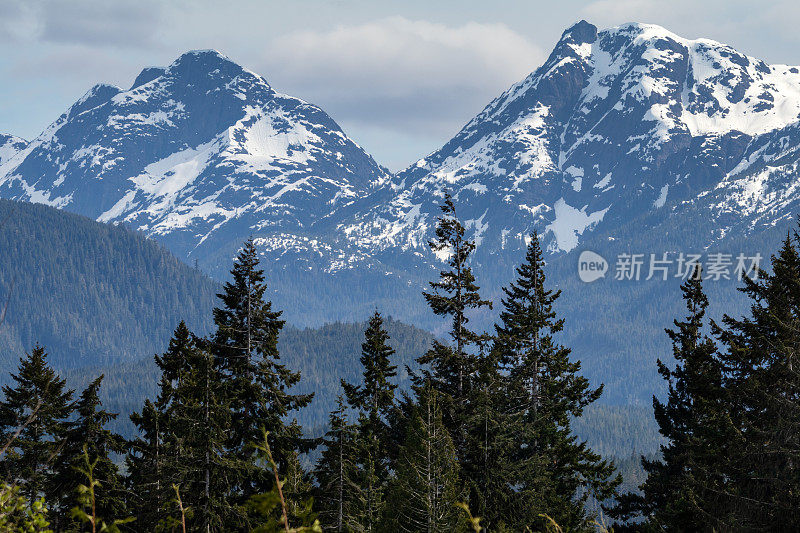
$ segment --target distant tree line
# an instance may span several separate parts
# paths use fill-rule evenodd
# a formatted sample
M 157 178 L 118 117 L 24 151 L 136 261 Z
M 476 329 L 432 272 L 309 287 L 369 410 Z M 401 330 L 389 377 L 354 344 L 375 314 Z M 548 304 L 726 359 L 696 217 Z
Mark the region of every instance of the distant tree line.
M 416 368 L 405 368 L 413 383 L 409 391 L 398 390 L 398 370 L 383 317 L 377 310 L 366 325 L 361 351 L 361 380 L 345 382 L 324 436 L 314 439 L 297 423 L 297 414 L 309 405 L 314 394 L 297 392 L 301 374 L 282 364 L 277 344 L 284 322 L 266 297 L 266 286 L 253 241 L 246 241 L 220 294 L 211 335 L 197 336 L 181 321 L 164 352 L 154 358 L 160 373 L 156 395 L 130 416 L 139 434 L 127 440 L 106 427 L 116 415 L 104 410 L 98 395 L 102 375 L 77 396 L 48 364 L 44 348 L 37 346 L 22 358 L 0 405 L 0 429 L 5 444 L 0 452 L 0 527 L 21 531 L 367 531 L 371 532 L 536 531 L 592 531 L 603 523 L 602 509 L 623 521 L 616 528 L 686 531 L 711 530 L 799 530 L 800 406 L 797 353 L 800 346 L 800 237 L 790 235 L 773 261 L 774 273 L 761 272 L 758 281 L 747 280 L 743 290 L 753 299 L 752 317 L 711 325 L 707 336 L 700 270 L 695 271 L 682 287 L 689 314 L 667 331 L 674 345 L 675 369 L 659 362 L 659 371 L 670 384 L 666 402 L 654 399 L 655 418 L 666 441 L 660 457 L 642 458 L 647 475 L 638 492 L 619 495 L 621 479 L 613 465 L 576 437 L 570 423 L 603 394 L 580 375 L 580 365 L 555 338 L 565 325 L 553 309 L 561 292 L 548 289 L 538 236 L 534 233 L 514 281 L 504 288 L 499 321 L 490 333 L 470 329 L 470 314 L 493 303 L 483 298 L 469 263 L 475 244 L 467 238 L 451 197 L 446 194 L 431 250 L 447 256 L 446 266 L 423 294 L 432 312 L 448 322 L 448 338 L 433 341 Z M 308 451 L 320 449 L 316 463 L 308 464 Z

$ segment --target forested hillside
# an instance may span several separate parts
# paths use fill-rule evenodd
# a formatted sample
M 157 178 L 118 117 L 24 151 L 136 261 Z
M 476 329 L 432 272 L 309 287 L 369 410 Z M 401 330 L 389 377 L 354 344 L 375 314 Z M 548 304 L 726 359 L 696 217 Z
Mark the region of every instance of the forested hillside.
M 46 348 L 53 366 L 66 377 L 70 386 L 81 391 L 97 373 L 106 375 L 100 395 L 109 411 L 121 414 L 111 426 L 127 436 L 134 430 L 128 417 L 147 397 L 155 398 L 158 372 L 152 355 L 162 351 L 176 324 L 182 319 L 200 335 L 208 330 L 218 287 L 203 274 L 177 260 L 157 244 L 124 227 L 108 225 L 42 205 L 0 200 L 0 297 L 3 306 L 8 305 L 0 337 L 0 382 L 6 382 L 19 357 L 38 343 Z M 317 435 L 325 431 L 342 379 L 356 381 L 359 371 L 358 360 L 365 322 L 347 323 L 333 323 L 317 328 L 285 327 L 278 340 L 281 359 L 289 367 L 302 372 L 298 391 L 316 393 L 311 405 L 297 414 L 307 433 Z M 648 406 L 608 406 L 595 403 L 576 424 L 576 431 L 604 455 L 612 456 L 655 451 L 658 439 Z M 390 319 L 385 324 L 397 357 L 400 390 L 408 390 L 409 382 L 405 366 L 416 367 L 415 359 L 427 351 L 434 336 L 422 329 Z M 271 283 L 267 290 L 272 296 L 283 289 Z M 364 319 L 370 311 L 364 308 L 361 315 Z M 605 395 L 617 393 L 607 388 Z M 588 366 L 596 365 L 589 356 Z M 380 309 L 390 315 L 393 309 Z
M 335 408 L 336 395 L 341 392 L 340 379 L 355 381 L 360 377 L 359 357 L 366 323 L 336 323 L 317 328 L 298 328 L 286 326 L 280 335 L 278 344 L 281 362 L 290 368 L 300 371 L 302 378 L 296 389 L 304 393 L 315 392 L 315 398 L 309 407 L 298 413 L 299 421 L 310 434 L 324 433 L 329 412 Z M 123 434 L 131 435 L 134 429 L 126 415 L 140 408 L 145 398 L 155 399 L 157 393 L 159 370 L 151 357 L 107 366 L 98 365 L 69 371 L 65 374 L 71 387 L 83 389 L 95 375 L 102 373 L 106 376 L 102 393 L 103 402 L 110 411 L 122 414 L 112 426 Z M 404 389 L 408 389 L 408 377 L 403 365 L 417 366 L 414 360 L 429 348 L 433 336 L 424 330 L 393 320 L 387 320 L 386 327 L 391 338 L 390 343 L 396 351 L 396 363 L 399 367 L 399 381 Z
M 53 363 L 62 368 L 72 368 L 94 364 L 113 364 L 140 359 L 161 349 L 177 323 L 182 319 L 200 332 L 205 331 L 209 323 L 208 309 L 212 306 L 217 287 L 206 275 L 182 263 L 158 244 L 124 227 L 102 224 L 84 217 L 36 204 L 0 200 L 0 299 L 7 308 L 0 336 L 0 367 L 11 369 L 23 353 L 37 343 L 47 347 Z

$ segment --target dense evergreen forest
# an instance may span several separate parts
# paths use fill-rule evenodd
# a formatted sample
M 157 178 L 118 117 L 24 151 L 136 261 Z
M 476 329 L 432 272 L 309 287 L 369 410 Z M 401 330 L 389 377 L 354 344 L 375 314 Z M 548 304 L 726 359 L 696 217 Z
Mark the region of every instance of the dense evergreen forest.
M 296 415 L 307 434 L 318 436 L 326 431 L 329 414 L 335 406 L 341 378 L 352 382 L 360 377 L 360 351 L 366 323 L 336 323 L 317 328 L 296 328 L 285 324 L 279 337 L 278 348 L 282 362 L 288 367 L 301 372 L 302 379 L 295 388 L 302 393 L 315 393 L 312 403 Z M 78 390 L 89 384 L 93 378 L 101 373 L 105 375 L 100 396 L 107 408 L 117 413 L 131 413 L 139 409 L 145 398 L 156 396 L 161 372 L 152 357 L 146 359 L 125 362 L 115 365 L 101 365 L 63 371 L 69 386 Z M 395 362 L 399 366 L 397 382 L 406 390 L 410 382 L 405 366 L 416 367 L 415 359 L 427 350 L 433 338 L 433 334 L 387 317 L 385 327 L 390 337 L 389 343 L 395 350 Z M 111 422 L 109 427 L 126 436 L 132 436 L 136 429 L 126 416 Z
M 124 227 L 101 224 L 87 218 L 37 204 L 0 200 L 0 302 L 7 311 L 0 335 L 0 365 L 8 370 L 14 366 L 20 354 L 38 342 L 47 347 L 52 364 L 61 369 L 82 367 L 89 364 L 108 365 L 140 358 L 157 352 L 169 338 L 176 323 L 182 320 L 203 334 L 208 327 L 208 310 L 213 304 L 217 287 L 206 275 L 183 264 L 159 245 Z M 0 383 L 5 383 L 8 376 L 2 375 Z
M 559 336 L 568 325 L 555 310 L 561 292 L 550 288 L 545 276 L 543 254 L 536 234 L 498 301 L 485 299 L 469 263 L 475 246 L 466 236 L 452 199 L 446 195 L 431 249 L 448 255 L 446 266 L 423 293 L 431 312 L 445 324 L 444 335 L 435 338 L 385 319 L 377 309 L 359 331 L 358 361 L 320 358 L 303 370 L 299 362 L 326 351 L 353 348 L 341 325 L 293 344 L 295 356 L 278 341 L 284 334 L 302 336 L 303 330 L 289 330 L 271 302 L 253 241 L 246 242 L 232 264 L 231 279 L 219 291 L 210 332 L 196 332 L 181 320 L 155 360 L 154 392 L 129 416 L 136 432 L 125 437 L 111 426 L 116 416 L 101 399 L 105 376 L 89 376 L 77 392 L 54 370 L 45 347 L 36 343 L 21 358 L 0 400 L 0 529 L 26 531 L 412 531 L 587 531 L 606 528 L 613 517 L 615 530 L 726 531 L 799 530 L 800 381 L 795 360 L 800 339 L 800 235 L 791 233 L 773 257 L 772 272 L 760 271 L 757 279 L 744 278 L 743 292 L 753 303 L 747 316 L 710 320 L 699 267 L 680 286 L 686 310 L 665 328 L 673 349 L 656 363 L 669 393 L 653 400 L 653 415 L 663 442 L 657 455 L 623 457 L 618 467 L 576 434 L 576 425 L 596 407 L 604 386 L 591 384 Z M 324 436 L 302 427 L 300 421 L 319 390 L 339 379 L 341 394 L 328 404 Z M 469 317 L 487 307 L 497 309 L 500 318 L 491 331 L 474 329 Z M 630 473 L 625 487 L 619 471 Z

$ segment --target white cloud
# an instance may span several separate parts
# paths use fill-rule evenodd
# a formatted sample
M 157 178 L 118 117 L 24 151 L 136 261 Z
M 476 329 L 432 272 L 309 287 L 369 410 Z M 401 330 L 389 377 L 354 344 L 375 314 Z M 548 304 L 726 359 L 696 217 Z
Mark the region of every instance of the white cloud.
M 300 95 L 330 110 L 335 117 L 405 129 L 417 127 L 452 133 L 492 98 L 539 66 L 545 57 L 541 49 L 503 24 L 484 24 L 471 22 L 456 26 L 395 16 L 351 26 L 341 25 L 326 31 L 297 31 L 274 39 L 266 49 L 258 69 L 280 90 Z

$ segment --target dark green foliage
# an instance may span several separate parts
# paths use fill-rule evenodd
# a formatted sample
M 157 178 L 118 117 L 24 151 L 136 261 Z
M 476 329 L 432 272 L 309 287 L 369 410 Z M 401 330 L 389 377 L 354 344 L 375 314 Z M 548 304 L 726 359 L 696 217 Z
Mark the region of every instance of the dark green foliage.
M 307 485 L 307 480 L 298 481 L 298 476 L 301 472 L 295 453 L 289 462 L 290 468 L 286 478 L 281 478 L 278 466 L 272 454 L 268 433 L 263 431 L 263 439 L 261 444 L 256 444 L 255 447 L 259 454 L 259 459 L 266 472 L 273 480 L 272 486 L 269 492 L 251 496 L 248 500 L 247 505 L 252 514 L 256 516 L 257 525 L 250 532 L 255 533 L 322 533 L 322 528 L 313 509 L 313 499 L 300 499 L 302 492 L 306 489 L 301 489 L 301 485 Z
M 193 510 L 188 520 L 190 527 L 206 530 L 219 530 L 232 511 L 226 500 L 226 465 L 223 446 L 230 418 L 226 403 L 222 403 L 220 381 L 210 353 L 202 347 L 206 343 L 194 337 L 182 321 L 176 329 L 166 352 L 154 359 L 161 372 L 160 391 L 155 403 L 146 400 L 142 413 L 132 416 L 142 435 L 133 441 L 128 460 L 131 485 L 139 513 L 139 526 L 156 528 L 173 502 L 174 484 L 182 488 L 182 505 Z
M 154 359 L 161 373 L 156 401 L 147 400 L 141 413 L 131 416 L 141 435 L 133 441 L 128 459 L 131 485 L 138 497 L 140 525 L 151 528 L 173 522 L 174 486 L 182 487 L 182 504 L 193 510 L 189 519 L 191 527 L 213 531 L 248 528 L 251 523 L 247 503 L 251 496 L 273 489 L 274 481 L 269 471 L 259 466 L 257 444 L 264 431 L 270 432 L 272 454 L 279 468 L 286 473 L 288 483 L 284 491 L 290 512 L 294 515 L 305 513 L 303 505 L 312 488 L 300 465 L 298 452 L 307 451 L 312 441 L 305 439 L 299 424 L 287 421 L 287 416 L 310 402 L 311 395 L 293 395 L 288 390 L 299 381 L 300 375 L 278 363 L 277 338 L 283 323 L 264 298 L 266 289 L 253 242 L 248 241 L 234 263 L 231 282 L 224 285 L 220 298 L 223 305 L 213 310 L 217 331 L 208 340 L 194 336 L 182 321 L 176 329 L 167 351 Z
M 505 397 L 504 378 L 500 372 L 496 354 L 492 352 L 481 356 L 476 362 L 476 367 L 472 375 L 471 396 L 466 415 L 465 422 L 469 438 L 467 442 L 466 457 L 461 461 L 462 477 L 469 492 L 470 511 L 481 517 L 483 526 L 494 528 L 505 521 L 498 514 L 508 506 L 509 490 L 508 470 L 511 465 L 506 463 L 509 459 L 508 448 L 514 444 L 513 434 L 507 429 L 508 417 L 504 414 L 509 400 Z
M 102 458 L 91 460 L 87 451 L 88 447 L 84 447 L 81 464 L 75 466 L 77 472 L 84 477 L 84 483 L 77 485 L 76 496 L 77 505 L 73 507 L 70 514 L 77 524 L 77 531 L 116 533 L 121 533 L 121 526 L 136 521 L 135 517 L 117 517 L 112 515 L 102 514 L 110 509 L 104 507 L 102 501 L 109 502 L 109 498 L 102 496 L 106 489 L 104 483 L 98 479 L 96 470 Z
M 2 458 L 0 465 L 2 479 L 21 485 L 21 493 L 30 503 L 43 496 L 50 502 L 57 501 L 61 494 L 55 490 L 54 478 L 57 474 L 59 458 L 69 426 L 68 420 L 73 408 L 72 403 L 73 391 L 66 389 L 64 379 L 60 378 L 48 364 L 44 348 L 36 345 L 33 350 L 20 360 L 18 373 L 11 376 L 13 385 L 3 387 L 4 398 L 0 405 L 0 429 L 3 443 L 13 438 L 13 443 Z
M 742 290 L 752 301 L 750 315 L 739 319 L 726 316 L 724 320 L 725 330 L 719 333 L 726 350 L 722 355 L 729 374 L 728 394 L 739 438 L 728 442 L 728 457 L 723 472 L 732 487 L 725 494 L 726 510 L 730 509 L 731 521 L 736 527 L 757 530 L 795 530 L 800 529 L 800 439 L 800 301 L 800 238 L 795 231 L 784 240 L 778 254 L 772 257 L 772 274 L 762 270 L 757 281 L 746 279 Z
M 271 303 L 264 299 L 266 288 L 263 273 L 258 264 L 258 255 L 252 240 L 248 240 L 238 255 L 231 271 L 232 281 L 225 284 L 219 297 L 223 305 L 214 309 L 215 332 L 208 343 L 220 376 L 222 393 L 230 412 L 231 424 L 225 445 L 228 483 L 228 497 L 243 503 L 254 494 L 269 490 L 272 485 L 271 477 L 263 475 L 264 471 L 256 468 L 254 443 L 259 441 L 264 430 L 270 433 L 272 454 L 279 469 L 285 472 L 289 470 L 294 452 L 308 450 L 312 443 L 304 438 L 298 425 L 286 423 L 286 416 L 309 404 L 313 395 L 292 394 L 288 391 L 300 381 L 300 374 L 279 363 L 278 335 L 284 323 L 280 318 L 280 312 L 272 310 Z
M 672 354 L 677 363 L 673 370 L 658 360 L 659 372 L 668 383 L 668 396 L 665 404 L 653 397 L 655 419 L 667 443 L 661 446 L 661 457 L 656 460 L 643 459 L 643 466 L 648 476 L 641 488 L 643 494 L 639 497 L 628 498 L 634 507 L 655 526 L 681 531 L 700 529 L 707 530 L 724 527 L 724 506 L 720 495 L 725 489 L 721 463 L 735 434 L 729 415 L 729 399 L 724 388 L 724 368 L 718 356 L 715 343 L 703 333 L 708 300 L 702 289 L 701 272 L 699 267 L 681 287 L 688 314 L 684 321 L 674 320 L 674 328 L 666 331 L 673 345 Z M 623 509 L 627 502 L 623 498 Z
M 582 415 L 584 408 L 597 400 L 602 392 L 602 386 L 594 390 L 580 372 L 580 362 L 570 361 L 570 350 L 557 343 L 553 337 L 563 329 L 564 321 L 558 318 L 553 307 L 561 292 L 547 289 L 545 285 L 544 262 L 537 235 L 533 234 L 524 263 L 517 268 L 517 280 L 504 290 L 503 307 L 492 352 L 503 370 L 502 386 L 503 410 L 495 437 L 500 440 L 502 479 L 505 483 L 497 509 L 488 509 L 487 518 L 496 522 L 502 517 L 514 530 L 542 522 L 539 514 L 547 514 L 562 527 L 573 529 L 589 526 L 584 503 L 590 495 L 601 501 L 613 496 L 621 480 L 614 476 L 614 467 L 580 441 L 571 430 L 571 419 Z
M 375 311 L 367 327 L 360 360 L 363 370 L 363 379 L 360 385 L 354 385 L 341 381 L 349 406 L 356 411 L 358 417 L 353 443 L 355 464 L 352 475 L 353 486 L 350 512 L 360 531 L 375 531 L 384 507 L 386 489 L 390 473 L 389 457 L 390 441 L 390 430 L 387 424 L 388 415 L 394 406 L 394 393 L 397 386 L 393 381 L 396 375 L 396 366 L 389 361 L 395 351 L 388 345 L 389 336 L 383 328 L 383 318 Z
M 162 401 L 152 402 L 148 398 L 140 412 L 132 413 L 131 419 L 141 434 L 130 443 L 130 450 L 126 459 L 128 474 L 127 482 L 133 495 L 130 507 L 141 527 L 154 529 L 161 519 L 162 513 L 168 506 L 171 499 L 165 476 L 168 449 L 166 445 L 168 418 L 166 414 L 166 404 Z
M 489 475 L 481 469 L 486 466 L 481 459 L 485 454 L 479 450 L 486 448 L 483 437 L 472 431 L 471 423 L 477 422 L 475 410 L 488 405 L 477 406 L 473 404 L 475 400 L 475 378 L 477 374 L 486 377 L 486 368 L 480 348 L 488 341 L 489 337 L 472 331 L 467 327 L 469 320 L 468 313 L 486 307 L 491 308 L 491 301 L 482 299 L 469 263 L 470 256 L 475 248 L 475 243 L 465 238 L 465 229 L 458 219 L 454 204 L 449 194 L 445 194 L 444 203 L 441 207 L 443 214 L 437 225 L 435 239 L 428 244 L 435 254 L 448 254 L 447 269 L 440 272 L 438 281 L 430 283 L 431 292 L 422 293 L 434 315 L 450 318 L 449 344 L 434 340 L 432 347 L 418 362 L 423 365 L 429 365 L 416 380 L 418 389 L 425 381 L 442 395 L 436 400 L 442 403 L 443 422 L 453 441 L 458 459 L 466 477 L 481 486 L 485 486 L 481 473 Z M 470 494 L 470 504 L 481 498 L 478 494 Z
M 182 263 L 157 244 L 122 226 L 112 226 L 42 205 L 0 200 L 0 303 L 0 309 L 10 297 L 7 314 L 0 333 L 0 365 L 10 369 L 15 362 L 11 355 L 21 353 L 37 343 L 47 347 L 52 365 L 59 370 L 95 365 L 102 366 L 141 359 L 161 350 L 176 324 L 182 319 L 199 332 L 206 333 L 210 325 L 208 311 L 213 304 L 216 284 L 203 274 Z M 0 383 L 6 384 L 7 374 L 0 377 Z
M 465 229 L 459 220 L 451 196 L 446 193 L 442 209 L 443 215 L 437 224 L 436 238 L 428 244 L 433 252 L 439 254 L 449 254 L 447 263 L 449 270 L 441 271 L 437 282 L 430 282 L 431 292 L 423 292 L 424 297 L 434 314 L 448 318 L 452 321 L 449 333 L 453 345 L 449 346 L 436 341 L 430 351 L 418 361 L 422 364 L 430 364 L 434 386 L 458 404 L 468 396 L 469 381 L 475 357 L 469 350 L 473 345 L 486 338 L 467 328 L 469 311 L 491 306 L 491 302 L 480 297 L 473 273 L 468 263 L 470 255 L 475 249 L 475 243 L 465 238 Z
M 395 351 L 388 343 L 390 337 L 384 327 L 383 317 L 376 311 L 369 321 L 366 331 L 364 332 L 365 340 L 362 345 L 360 361 L 363 369 L 363 379 L 360 385 L 351 385 L 342 379 L 342 383 L 349 405 L 363 414 L 367 415 L 376 433 L 382 433 L 385 429 L 385 416 L 394 403 L 394 392 L 397 387 L 393 380 L 397 375 L 397 366 L 390 363 Z
M 94 479 L 102 485 L 102 489 L 97 491 L 95 502 L 96 512 L 102 517 L 122 517 L 127 515 L 124 481 L 112 457 L 125 453 L 126 443 L 122 437 L 107 429 L 108 422 L 115 419 L 117 415 L 103 410 L 99 397 L 103 375 L 92 382 L 81 394 L 75 405 L 75 420 L 69 423 L 59 460 L 58 470 L 53 480 L 55 490 L 59 495 L 52 503 L 58 505 L 52 517 L 53 526 L 57 530 L 66 529 L 70 512 L 74 506 L 79 487 L 84 484 L 85 455 L 92 458 L 92 474 Z
M 462 512 L 456 506 L 465 496 L 459 477 L 459 470 L 455 447 L 449 434 L 442 421 L 442 404 L 439 399 L 442 395 L 429 385 L 423 385 L 418 391 L 418 401 L 411 414 L 405 440 L 400 450 L 394 479 L 391 484 L 384 527 L 386 531 L 429 532 L 451 533 L 458 530 L 463 519 Z
M 225 516 L 230 512 L 225 497 L 226 462 L 224 458 L 224 445 L 230 421 L 230 415 L 218 371 L 215 367 L 213 355 L 204 347 L 207 343 L 191 334 L 182 321 L 176 330 L 168 351 L 162 357 L 159 365 L 172 388 L 171 400 L 168 408 L 167 443 L 169 447 L 165 464 L 165 481 L 183 488 L 182 504 L 192 509 L 192 515 L 189 520 L 190 527 L 205 530 L 216 530 L 222 526 Z
M 314 473 L 317 485 L 315 502 L 323 525 L 327 530 L 340 532 L 352 530 L 355 522 L 354 513 L 354 491 L 358 489 L 353 480 L 356 466 L 356 458 L 355 427 L 349 422 L 344 397 L 340 395 L 337 402 L 337 409 L 331 412 L 329 422 L 330 428 L 322 442 L 323 448 L 321 455 L 315 466 Z

